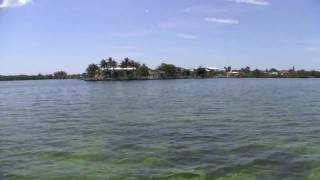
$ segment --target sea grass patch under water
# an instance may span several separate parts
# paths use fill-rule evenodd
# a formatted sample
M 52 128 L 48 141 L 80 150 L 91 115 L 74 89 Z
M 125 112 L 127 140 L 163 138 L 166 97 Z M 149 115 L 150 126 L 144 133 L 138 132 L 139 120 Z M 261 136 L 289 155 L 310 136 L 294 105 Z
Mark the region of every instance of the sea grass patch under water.
M 23 83 L 19 82 L 0 84 L 0 88 L 7 93 L 0 93 L 0 103 L 5 103 L 0 108 L 0 153 L 0 179 L 51 179 L 55 178 L 96 179 L 135 179 L 142 180 L 151 178 L 168 179 L 235 179 L 240 178 L 249 179 L 254 177 L 258 180 L 278 179 L 283 180 L 319 179 L 320 154 L 319 139 L 320 116 L 318 112 L 320 101 L 317 100 L 320 93 L 320 84 L 318 80 L 272 80 L 268 79 L 220 80 L 202 80 L 130 82 L 108 82 L 90 83 L 79 81 L 52 81 Z
M 153 180 L 206 180 L 206 176 L 204 174 L 191 172 L 175 172 L 165 175 L 160 175 L 152 176 L 148 179 Z
M 308 176 L 308 180 L 319 180 L 320 178 L 320 167 L 319 167 L 317 168 L 316 168 L 312 170 L 310 175 Z

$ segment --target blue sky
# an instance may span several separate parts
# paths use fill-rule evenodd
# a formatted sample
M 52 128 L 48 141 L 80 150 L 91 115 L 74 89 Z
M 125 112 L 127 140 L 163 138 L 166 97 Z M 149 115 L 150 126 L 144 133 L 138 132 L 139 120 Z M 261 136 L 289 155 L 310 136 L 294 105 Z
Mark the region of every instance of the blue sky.
M 89 63 L 98 63 L 101 59 L 111 56 L 119 60 L 126 56 L 147 64 L 151 67 L 155 67 L 162 62 L 170 63 L 189 68 L 199 66 L 215 66 L 221 68 L 230 65 L 235 68 L 249 66 L 262 69 L 273 67 L 281 69 L 288 69 L 294 65 L 299 69 L 313 69 L 320 70 L 320 0 L 314 0 L 89 0 L 0 0 L 0 74 L 24 74 L 51 73 L 57 70 L 64 70 L 70 73 L 82 73 Z

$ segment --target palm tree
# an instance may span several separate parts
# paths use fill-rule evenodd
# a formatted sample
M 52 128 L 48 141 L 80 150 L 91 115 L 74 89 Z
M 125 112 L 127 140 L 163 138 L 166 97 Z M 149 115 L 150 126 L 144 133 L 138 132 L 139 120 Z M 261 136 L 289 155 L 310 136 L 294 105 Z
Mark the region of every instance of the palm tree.
M 118 63 L 114 60 L 112 60 L 111 65 L 112 69 L 113 67 L 113 72 L 114 70 L 118 65 Z
M 147 77 L 149 74 L 149 68 L 144 64 L 142 64 L 137 70 L 137 75 L 140 77 Z
M 107 63 L 107 67 L 111 69 L 112 68 L 111 76 L 113 76 L 114 72 L 114 70 L 117 66 L 117 62 L 111 57 L 109 57 Z
M 107 63 L 108 68 L 111 68 L 112 66 L 113 61 L 112 57 L 109 57 Z
M 100 67 L 103 69 L 107 68 L 107 63 L 103 58 L 100 63 Z
M 135 61 L 134 60 L 130 60 L 129 63 L 129 67 L 134 67 L 135 65 Z
M 120 67 L 123 68 L 128 68 L 130 65 L 130 59 L 128 58 L 124 58 L 124 60 L 120 63 Z M 124 76 L 127 77 L 128 77 L 128 73 L 126 69 L 124 72 Z
M 232 70 L 231 66 L 227 66 L 229 67 L 224 67 L 226 73 L 227 71 L 227 73 L 232 71 Z
M 121 62 L 120 67 L 123 68 L 127 68 L 130 64 L 130 59 L 128 58 L 123 58 L 125 59 Z
M 95 64 L 90 64 L 86 70 L 87 73 L 87 77 L 90 78 L 94 78 L 97 73 L 98 75 L 99 70 L 99 66 Z
M 131 60 L 130 63 L 129 63 L 131 67 L 138 68 L 140 67 L 140 63 L 136 62 L 133 60 Z

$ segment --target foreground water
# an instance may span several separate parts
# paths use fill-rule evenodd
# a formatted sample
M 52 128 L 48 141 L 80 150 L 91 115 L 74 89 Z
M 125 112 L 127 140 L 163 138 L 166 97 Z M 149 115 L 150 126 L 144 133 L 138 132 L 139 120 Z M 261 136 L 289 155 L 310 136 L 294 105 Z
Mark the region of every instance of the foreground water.
M 42 81 L 0 82 L 0 179 L 171 179 L 183 179 L 202 180 L 206 179 L 229 180 L 279 179 L 288 180 L 299 179 L 320 180 L 320 80 L 312 79 L 212 79 L 208 80 L 137 81 L 127 82 Z

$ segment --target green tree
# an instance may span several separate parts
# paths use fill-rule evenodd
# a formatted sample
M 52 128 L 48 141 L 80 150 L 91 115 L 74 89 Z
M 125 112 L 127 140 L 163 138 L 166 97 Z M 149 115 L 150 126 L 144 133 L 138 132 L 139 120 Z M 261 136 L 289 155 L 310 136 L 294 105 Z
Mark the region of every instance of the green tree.
M 232 71 L 232 70 L 231 66 L 227 66 L 229 67 L 224 67 L 226 73 L 227 71 L 227 73 Z
M 181 71 L 182 76 L 187 77 L 191 76 L 192 73 L 191 72 L 189 69 L 182 69 L 182 73 Z
M 311 77 L 320 78 L 320 71 L 314 71 L 314 70 L 310 72 L 309 73 Z
M 97 73 L 98 73 L 99 69 L 99 67 L 95 64 L 91 64 L 87 67 L 86 71 L 87 75 L 86 73 L 87 78 L 94 78 Z
M 115 69 L 114 65 L 114 61 L 115 62 L 112 57 L 109 57 L 106 62 L 106 65 L 105 65 L 107 69 L 108 70 L 104 72 L 104 75 L 107 76 L 112 77 L 114 73 L 114 67 Z M 112 68 L 112 72 L 111 70 Z
M 200 66 L 200 68 L 199 66 L 196 70 L 196 76 L 199 77 L 204 78 L 206 75 L 206 68 L 204 68 Z
M 241 71 L 242 72 L 247 74 L 250 73 L 251 70 L 249 69 L 251 69 L 248 65 L 246 68 L 242 68 Z
M 130 65 L 130 59 L 128 58 L 124 58 L 124 60 L 120 63 L 120 67 L 123 68 L 128 68 Z
M 114 72 L 114 70 L 118 65 L 118 63 L 114 60 L 113 59 L 110 63 L 111 66 L 113 70 Z
M 171 64 L 162 63 L 157 69 L 157 70 L 165 72 L 165 74 L 166 76 L 171 78 L 176 76 L 176 68 L 177 70 L 176 66 L 175 66 Z
M 107 68 L 107 64 L 106 60 L 102 59 L 100 63 L 101 70 L 102 69 L 106 69 Z
M 141 66 L 140 63 L 133 60 L 132 59 L 129 63 L 130 67 L 133 67 L 137 69 Z
M 147 77 L 149 74 L 149 68 L 144 64 L 142 64 L 142 65 L 138 67 L 137 71 L 137 75 L 140 77 Z
M 54 73 L 54 79 L 67 79 L 68 77 L 67 73 L 63 71 L 58 71 Z
M 278 69 L 272 68 L 268 71 L 271 72 L 280 72 L 277 70 Z
M 259 78 L 260 78 L 264 77 L 264 73 L 257 69 L 256 68 L 253 72 L 252 70 L 252 77 Z
M 110 69 L 111 69 L 113 64 L 113 60 L 112 57 L 109 57 L 107 61 L 107 68 Z

